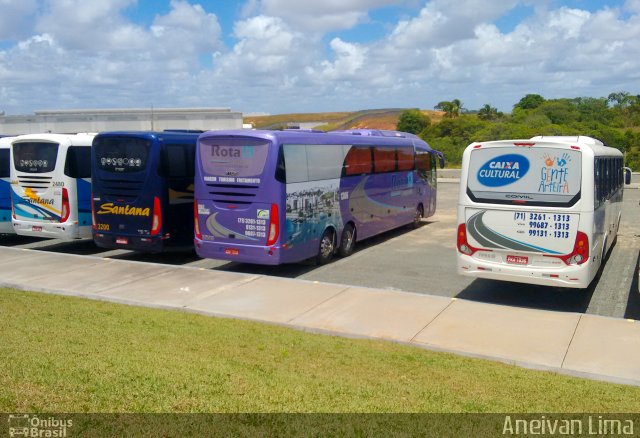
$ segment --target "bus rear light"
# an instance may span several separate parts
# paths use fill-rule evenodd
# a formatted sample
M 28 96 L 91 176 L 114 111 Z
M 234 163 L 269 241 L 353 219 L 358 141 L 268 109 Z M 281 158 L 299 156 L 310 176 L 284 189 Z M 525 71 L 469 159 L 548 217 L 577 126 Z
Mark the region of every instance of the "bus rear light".
M 196 238 L 200 240 L 202 240 L 202 235 L 200 231 L 199 220 L 198 208 L 197 201 L 194 201 L 194 233 Z
M 473 255 L 476 251 L 491 251 L 486 249 L 475 248 L 468 243 L 467 239 L 466 228 L 466 224 L 463 223 L 458 226 L 457 241 L 457 247 L 459 252 L 469 256 Z
M 586 262 L 589 258 L 589 241 L 588 237 L 585 233 L 578 231 L 574 245 L 573 251 L 569 254 L 558 256 L 548 255 L 544 255 L 548 257 L 553 257 L 560 258 L 567 265 L 580 265 Z
M 70 205 L 69 200 L 68 191 L 65 187 L 62 190 L 62 207 L 61 214 L 60 223 L 66 222 L 68 219 L 70 215 Z
M 151 235 L 154 236 L 159 234 L 162 226 L 162 216 L 161 203 L 159 197 L 154 197 L 153 213 L 152 222 Z
M 514 143 L 514 146 L 523 147 L 531 147 L 535 146 L 535 143 L 529 142 L 518 142 Z
M 482 147 L 482 145 L 476 145 L 472 148 L 477 149 Z
M 278 238 L 279 234 L 279 213 L 277 204 L 271 204 L 270 217 L 269 228 L 269 232 L 267 241 L 266 245 L 270 246 L 275 244 Z
M 91 195 L 91 202 L 92 222 L 92 229 L 96 230 L 97 229 L 95 211 L 95 207 L 94 203 L 96 200 L 93 196 L 93 192 Z
M 580 150 L 580 147 L 578 146 L 571 146 L 570 145 L 571 149 Z

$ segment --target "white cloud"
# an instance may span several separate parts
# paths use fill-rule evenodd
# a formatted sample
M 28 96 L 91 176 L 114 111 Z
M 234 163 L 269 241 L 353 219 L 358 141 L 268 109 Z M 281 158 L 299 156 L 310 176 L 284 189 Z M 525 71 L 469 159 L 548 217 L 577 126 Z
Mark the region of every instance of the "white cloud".
M 32 17 L 35 12 L 37 7 L 36 0 L 0 0 L 0 41 L 5 40 L 9 40 L 28 35 L 33 26 Z
M 27 35 L 9 34 L 10 41 L 19 41 L 0 52 L 0 94 L 3 110 L 29 112 L 40 108 L 143 106 L 228 106 L 241 111 L 294 112 L 382 107 L 429 107 L 442 100 L 461 98 L 469 109 L 488 103 L 508 111 L 523 95 L 533 92 L 547 97 L 602 96 L 621 89 L 637 94 L 640 60 L 640 0 L 627 0 L 624 7 L 589 11 L 524 0 L 479 1 L 422 0 L 420 11 L 395 23 L 386 38 L 365 44 L 350 40 L 354 26 L 367 21 L 373 8 L 399 4 L 415 6 L 413 0 L 330 0 L 310 3 L 297 0 L 247 0 L 236 23 L 225 23 L 224 30 L 233 41 L 226 48 L 222 43 L 222 27 L 214 13 L 192 0 L 171 0 L 168 13 L 154 16 L 150 25 L 131 21 L 125 13 L 137 0 L 104 0 L 96 3 L 77 0 L 48 0 L 45 8 L 34 12 L 32 0 L 17 1 L 0 0 L 1 4 L 16 21 L 35 23 Z M 521 5 L 534 5 L 536 12 L 505 32 L 495 22 Z M 3 11 L 0 23 L 7 21 Z
M 288 0 L 262 0 L 259 5 L 263 14 L 281 18 L 294 28 L 312 32 L 321 33 L 352 28 L 357 24 L 367 20 L 369 10 L 380 7 L 402 3 L 402 0 L 334 0 L 312 1 Z M 254 0 L 252 5 L 254 9 L 258 6 Z

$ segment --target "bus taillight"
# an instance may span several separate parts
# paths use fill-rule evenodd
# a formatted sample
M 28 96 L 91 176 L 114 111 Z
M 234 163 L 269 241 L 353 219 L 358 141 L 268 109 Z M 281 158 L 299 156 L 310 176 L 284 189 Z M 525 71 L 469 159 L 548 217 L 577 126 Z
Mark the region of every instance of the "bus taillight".
M 279 215 L 278 208 L 277 204 L 271 204 L 270 218 L 269 229 L 269 233 L 266 245 L 270 246 L 275 244 L 278 238 L 279 232 Z
M 69 200 L 68 191 L 65 187 L 62 190 L 62 205 L 61 216 L 60 221 L 61 223 L 66 222 L 70 215 L 70 204 Z
M 194 227 L 195 237 L 200 240 L 202 240 L 202 235 L 200 231 L 199 222 L 199 216 L 198 212 L 197 201 L 194 201 Z
M 585 233 L 578 231 L 574 245 L 573 251 L 569 254 L 557 257 L 561 259 L 568 265 L 576 264 L 579 265 L 584 263 L 588 260 L 589 256 L 589 241 L 588 237 Z
M 92 220 L 92 229 L 96 230 L 97 229 L 95 213 L 95 208 L 94 203 L 95 201 L 93 195 L 93 191 L 91 194 L 91 202 Z
M 469 256 L 473 255 L 476 251 L 491 251 L 486 249 L 475 248 L 468 243 L 467 238 L 466 229 L 466 225 L 467 224 L 463 223 L 458 225 L 457 242 L 457 247 L 459 252 Z
M 151 233 L 152 236 L 159 235 L 162 224 L 162 218 L 161 203 L 159 197 L 154 197 L 153 214 Z

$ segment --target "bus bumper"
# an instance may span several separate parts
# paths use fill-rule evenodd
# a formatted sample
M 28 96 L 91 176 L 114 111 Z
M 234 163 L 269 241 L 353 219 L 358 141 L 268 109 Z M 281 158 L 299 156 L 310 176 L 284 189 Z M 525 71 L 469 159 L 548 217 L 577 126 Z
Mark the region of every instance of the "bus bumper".
M 90 227 L 80 227 L 77 222 L 67 222 L 63 223 L 53 222 L 31 221 L 13 220 L 13 230 L 20 235 L 45 238 L 66 239 L 91 238 L 91 234 Z
M 163 251 L 166 246 L 166 239 L 164 239 L 160 236 L 119 236 L 93 231 L 93 238 L 94 242 L 98 247 L 106 249 L 122 249 L 153 253 L 158 253 Z
M 572 288 L 587 288 L 591 280 L 590 271 L 591 263 L 587 262 L 582 265 L 569 265 L 561 268 L 553 269 L 530 266 L 519 266 L 484 262 L 472 257 L 458 253 L 457 258 L 457 272 L 462 275 L 472 277 L 515 282 L 539 285 Z
M 194 243 L 197 255 L 202 258 L 207 258 L 225 260 L 243 263 L 249 263 L 267 265 L 276 265 L 284 263 L 283 252 L 282 248 L 277 245 L 273 246 L 233 245 L 226 243 L 209 242 L 194 238 Z

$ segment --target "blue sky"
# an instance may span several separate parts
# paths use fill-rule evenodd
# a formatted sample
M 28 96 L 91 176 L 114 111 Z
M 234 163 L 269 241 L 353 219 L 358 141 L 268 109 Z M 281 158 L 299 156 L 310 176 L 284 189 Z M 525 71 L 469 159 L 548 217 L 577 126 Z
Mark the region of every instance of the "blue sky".
M 0 110 L 8 114 L 28 114 L 41 109 L 158 107 L 226 107 L 245 113 L 270 113 L 331 111 L 394 107 L 431 108 L 442 100 L 460 99 L 469 110 L 488 104 L 508 112 L 526 93 L 538 93 L 547 98 L 588 96 L 603 97 L 614 91 L 640 92 L 640 0 L 456 0 L 325 0 L 321 2 L 301 0 L 159 0 L 0 0 Z

